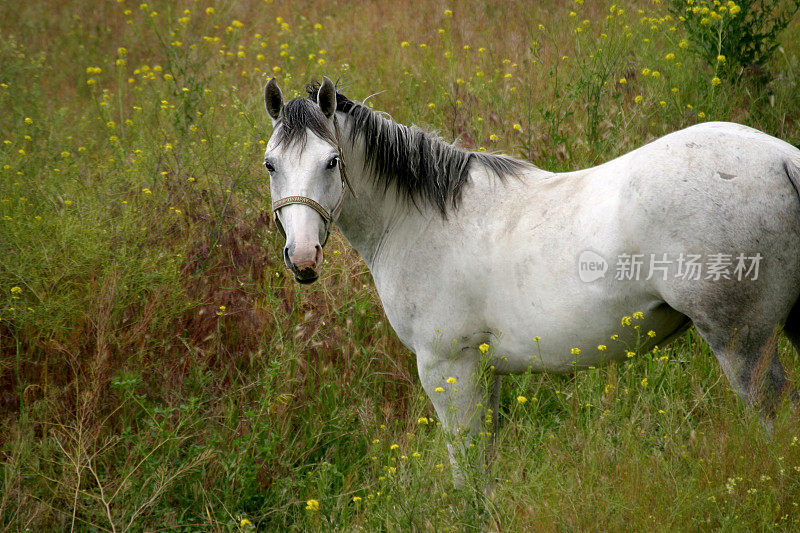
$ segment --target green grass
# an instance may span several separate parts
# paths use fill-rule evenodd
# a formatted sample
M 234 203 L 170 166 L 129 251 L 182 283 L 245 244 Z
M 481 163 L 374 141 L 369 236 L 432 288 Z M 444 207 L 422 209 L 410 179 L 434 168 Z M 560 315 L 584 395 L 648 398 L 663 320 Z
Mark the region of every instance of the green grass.
M 267 77 L 275 73 L 287 97 L 301 96 L 304 84 L 323 75 L 341 79 L 345 94 L 358 100 L 384 90 L 369 101 L 399 121 L 427 125 L 468 148 L 507 152 L 554 171 L 597 165 L 670 131 L 705 120 L 735 120 L 800 144 L 800 24 L 796 18 L 780 36 L 781 46 L 765 67 L 771 81 L 711 65 L 682 45 L 687 31 L 660 3 L 506 3 L 458 2 L 448 14 L 440 3 L 425 0 L 412 10 L 396 3 L 222 2 L 148 2 L 26 2 L 0 5 L 0 374 L 0 528 L 11 530 L 239 530 L 474 530 L 494 527 L 504 530 L 797 530 L 800 520 L 800 452 L 796 416 L 783 409 L 770 442 L 755 417 L 731 392 L 708 348 L 692 331 L 657 354 L 641 354 L 625 363 L 569 376 L 530 375 L 508 378 L 503 389 L 495 497 L 491 502 L 452 486 L 443 435 L 418 381 L 413 355 L 400 345 L 386 320 L 367 269 L 338 233 L 330 238 L 322 280 L 310 287 L 296 285 L 282 266 L 280 237 L 269 215 L 268 185 L 260 161 L 271 128 L 263 110 L 262 89 Z M 790 345 L 781 344 L 781 357 L 795 383 L 800 367 Z

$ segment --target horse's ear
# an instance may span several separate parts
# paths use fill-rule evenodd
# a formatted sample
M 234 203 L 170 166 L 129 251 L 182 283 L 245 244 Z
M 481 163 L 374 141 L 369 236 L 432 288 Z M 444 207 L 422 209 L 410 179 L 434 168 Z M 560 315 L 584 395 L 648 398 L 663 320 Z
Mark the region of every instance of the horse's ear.
M 317 102 L 326 118 L 331 118 L 336 110 L 336 90 L 333 82 L 325 76 L 323 76 L 323 80 L 318 92 L 317 98 Z
M 283 110 L 283 96 L 275 78 L 273 76 L 268 82 L 265 88 L 265 107 L 274 124 L 280 117 Z

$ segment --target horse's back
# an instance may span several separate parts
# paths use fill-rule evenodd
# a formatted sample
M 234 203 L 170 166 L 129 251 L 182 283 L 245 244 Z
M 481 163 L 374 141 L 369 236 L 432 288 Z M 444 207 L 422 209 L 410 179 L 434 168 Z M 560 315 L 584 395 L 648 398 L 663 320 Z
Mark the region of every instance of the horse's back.
M 619 191 L 621 202 L 620 216 L 625 217 L 643 238 L 663 235 L 665 227 L 673 231 L 684 227 L 688 234 L 676 233 L 676 238 L 684 242 L 692 235 L 714 239 L 717 245 L 743 245 L 751 238 L 759 240 L 761 234 L 796 229 L 800 217 L 800 202 L 789 169 L 800 165 L 800 150 L 781 140 L 754 129 L 735 123 L 713 122 L 696 125 L 663 137 L 609 163 L 616 171 L 624 173 L 626 178 Z

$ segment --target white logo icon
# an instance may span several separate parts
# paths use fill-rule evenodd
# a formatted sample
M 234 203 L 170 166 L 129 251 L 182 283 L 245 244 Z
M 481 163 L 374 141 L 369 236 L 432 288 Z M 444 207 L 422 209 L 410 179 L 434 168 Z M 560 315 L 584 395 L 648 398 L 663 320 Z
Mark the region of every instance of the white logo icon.
M 581 281 L 588 283 L 604 277 L 608 269 L 608 263 L 602 256 L 590 250 L 585 250 L 580 255 L 578 259 L 578 271 Z

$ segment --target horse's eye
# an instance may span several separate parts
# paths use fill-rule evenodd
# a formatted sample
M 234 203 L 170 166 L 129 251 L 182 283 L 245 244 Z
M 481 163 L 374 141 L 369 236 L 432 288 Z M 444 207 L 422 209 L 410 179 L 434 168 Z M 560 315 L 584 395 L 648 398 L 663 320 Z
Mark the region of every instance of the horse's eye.
M 268 172 L 272 173 L 275 169 L 273 165 L 268 161 L 264 161 L 266 162 L 264 164 Z
M 328 162 L 326 166 L 327 169 L 332 169 L 336 167 L 340 158 L 337 156 L 335 157 L 331 158 Z

